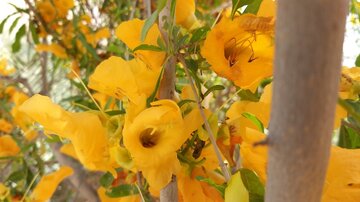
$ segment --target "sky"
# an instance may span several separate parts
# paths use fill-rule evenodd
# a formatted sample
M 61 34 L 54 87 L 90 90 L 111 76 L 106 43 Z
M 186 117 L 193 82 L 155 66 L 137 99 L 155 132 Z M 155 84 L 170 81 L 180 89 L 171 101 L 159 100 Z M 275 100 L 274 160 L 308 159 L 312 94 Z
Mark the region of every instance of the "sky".
M 354 66 L 354 62 L 356 58 L 360 53 L 360 25 L 353 25 L 350 21 L 350 19 L 347 20 L 345 39 L 344 41 L 343 65 L 351 67 Z M 11 2 L 15 4 L 20 7 L 24 7 L 24 0 L 0 0 L 0 22 L 8 15 L 16 10 L 10 5 L 7 3 Z M 9 36 L 6 32 L 0 35 L 0 58 L 5 57 L 10 53 L 5 48 L 10 46 L 12 40 L 8 40 L 14 37 L 15 33 Z M 4 28 L 9 28 L 9 24 Z

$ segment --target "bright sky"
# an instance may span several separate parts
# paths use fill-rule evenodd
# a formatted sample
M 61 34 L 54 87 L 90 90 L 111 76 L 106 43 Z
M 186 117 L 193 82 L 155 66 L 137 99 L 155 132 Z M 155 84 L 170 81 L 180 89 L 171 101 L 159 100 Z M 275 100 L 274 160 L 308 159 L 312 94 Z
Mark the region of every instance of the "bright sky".
M 354 25 L 350 23 L 350 20 L 348 20 L 346 28 L 346 34 L 344 44 L 344 50 L 343 65 L 348 66 L 354 66 L 354 62 L 356 58 L 360 53 L 360 25 L 358 25 L 354 26 Z M 0 0 L 0 22 L 8 15 L 15 11 L 15 9 L 10 5 L 7 3 L 11 2 L 19 6 L 20 7 L 24 7 L 24 1 L 22 0 Z M 6 32 L 0 36 L 0 57 L 2 57 L 4 53 L 5 55 L 7 51 L 4 51 L 4 47 L 9 47 L 11 40 L 8 40 L 9 38 L 8 34 Z M 10 38 L 11 38 L 15 36 L 10 36 Z M 9 25 L 4 28 L 9 27 Z M 15 35 L 15 33 L 12 34 Z

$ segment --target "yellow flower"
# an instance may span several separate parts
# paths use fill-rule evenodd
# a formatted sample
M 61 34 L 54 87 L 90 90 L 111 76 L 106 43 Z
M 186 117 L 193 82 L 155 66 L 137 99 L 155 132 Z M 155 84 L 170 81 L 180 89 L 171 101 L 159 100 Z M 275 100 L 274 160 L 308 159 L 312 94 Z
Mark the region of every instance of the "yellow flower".
M 66 17 L 67 14 L 69 9 L 73 8 L 74 7 L 74 3 L 73 0 L 53 0 L 54 4 L 55 8 L 56 6 L 57 11 L 57 15 L 62 18 Z
M 263 124 L 266 129 L 268 125 L 270 117 L 270 104 L 265 103 L 260 101 L 259 102 L 243 101 L 238 101 L 234 103 L 233 103 L 227 112 L 226 115 L 229 119 L 226 121 L 229 126 L 230 135 L 233 136 L 238 136 L 242 137 L 245 133 L 247 127 L 252 128 L 258 130 L 258 127 L 250 120 L 242 115 L 244 113 L 249 113 L 255 115 Z
M 187 29 L 197 28 L 200 24 L 198 20 L 195 15 L 195 0 L 184 0 L 182 1 L 178 1 L 176 4 L 175 12 L 176 18 L 175 16 L 176 22 L 176 24 L 180 25 Z
M 16 142 L 13 139 L 10 135 L 3 135 L 5 136 L 0 136 L 0 157 L 4 157 L 13 156 L 17 155 L 20 151 L 20 149 Z
M 32 199 L 31 201 L 37 202 L 41 202 L 49 200 L 55 191 L 57 187 L 60 183 L 62 181 L 73 174 L 73 170 L 69 167 L 65 166 L 61 166 L 59 170 L 49 174 L 45 175 L 41 178 L 39 182 L 34 189 L 30 197 Z
M 38 11 L 44 20 L 48 23 L 53 21 L 56 17 L 56 11 L 54 7 L 50 1 L 49 0 L 46 0 L 42 1 L 37 1 L 36 6 Z
M 139 103 L 141 98 L 143 94 L 147 97 L 151 95 L 155 88 L 156 83 L 158 78 L 160 74 L 160 71 L 150 70 L 142 61 L 135 59 L 130 61 L 126 61 L 119 57 L 112 56 L 108 59 L 100 63 L 95 70 L 95 72 L 90 76 L 89 83 L 89 88 L 91 88 L 107 95 L 120 99 L 127 97 L 130 101 L 135 103 Z
M 13 128 L 12 124 L 7 121 L 4 119 L 0 119 L 0 132 L 9 133 L 11 132 Z
M 272 37 L 273 33 L 273 27 L 272 18 L 258 17 L 247 13 L 246 15 L 236 16 L 232 22 L 230 18 L 224 17 L 208 34 L 201 51 L 202 56 L 206 58 L 211 67 L 218 75 L 226 78 L 234 82 L 238 86 L 242 88 L 249 88 L 263 79 L 272 75 L 272 69 L 274 42 Z
M 142 43 L 140 39 L 142 29 L 144 25 L 144 20 L 134 19 L 129 21 L 123 22 L 117 27 L 116 32 L 116 36 L 128 46 L 132 50 L 142 44 L 154 45 L 157 46 L 157 38 L 161 37 L 160 32 L 156 24 L 152 25 L 152 26 L 149 30 L 145 39 Z M 158 52 L 147 50 L 138 50 L 134 52 L 135 56 L 143 61 L 150 68 L 155 70 L 160 69 L 164 61 L 166 53 L 164 52 Z
M 73 144 L 69 143 L 67 144 L 63 144 L 60 149 L 60 152 L 75 159 L 79 159 L 78 158 L 76 154 L 75 148 L 74 148 Z
M 124 130 L 123 138 L 125 147 L 129 150 L 136 166 L 141 170 L 151 186 L 156 189 L 159 190 L 170 182 L 172 174 L 176 173 L 180 166 L 176 152 L 185 141 L 190 134 L 184 134 L 184 129 L 183 121 L 180 110 L 175 102 L 168 100 L 162 100 L 152 103 L 152 107 L 144 110 L 134 119 L 132 124 L 126 128 Z
M 11 75 L 11 74 L 15 73 L 16 69 L 14 67 L 10 68 L 7 68 L 7 63 L 6 59 L 1 59 L 0 62 L 0 75 L 7 76 Z
M 275 0 L 263 0 L 260 6 L 258 11 L 257 16 L 266 17 L 272 17 L 276 15 L 276 8 L 277 6 Z
M 253 144 L 260 141 L 264 140 L 266 137 L 265 135 L 258 131 L 250 128 L 247 128 L 240 147 L 240 153 L 243 167 L 254 171 L 259 177 L 262 183 L 265 184 L 266 178 L 266 168 L 268 152 L 268 148 L 264 146 L 260 146 L 254 147 Z
M 341 97 L 344 99 L 354 99 L 358 98 L 358 94 L 360 93 L 360 67 L 353 67 L 349 68 L 347 67 L 343 67 L 342 69 L 340 85 L 340 89 Z
M 337 103 L 335 111 L 334 128 L 335 129 L 339 128 L 341 124 L 341 120 L 347 117 L 347 111 L 342 107 L 338 104 Z M 270 109 L 272 97 L 272 83 L 265 87 L 264 91 L 260 99 L 260 102 L 266 103 Z M 341 92 L 338 94 L 341 95 Z M 269 108 L 268 110 L 270 110 Z
M 36 51 L 41 52 L 46 51 L 44 52 L 49 52 L 62 59 L 64 59 L 68 58 L 68 56 L 65 49 L 61 46 L 57 44 L 49 44 L 51 45 L 44 44 L 40 44 L 36 46 Z
M 322 201 L 327 202 L 335 202 L 339 201 L 354 202 L 358 201 L 360 196 L 360 166 L 359 162 L 360 156 L 360 149 L 346 149 L 334 146 L 333 145 L 331 152 L 327 174 L 323 191 Z
M 58 135 L 63 138 L 68 138 L 72 143 L 79 161 L 87 168 L 91 170 L 97 170 L 114 172 L 114 165 L 109 161 L 110 155 L 108 148 L 108 143 L 106 131 L 101 122 L 99 117 L 95 113 L 87 112 L 73 113 L 65 111 L 59 106 L 53 103 L 47 96 L 35 95 L 21 105 L 20 110 L 36 121 L 43 125 L 45 131 L 48 131 Z

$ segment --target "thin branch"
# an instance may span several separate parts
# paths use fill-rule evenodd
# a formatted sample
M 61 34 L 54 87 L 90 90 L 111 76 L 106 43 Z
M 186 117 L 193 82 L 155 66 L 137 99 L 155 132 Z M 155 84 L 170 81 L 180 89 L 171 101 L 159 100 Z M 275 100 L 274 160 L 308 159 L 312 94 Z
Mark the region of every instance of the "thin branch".
M 185 72 L 190 82 L 190 85 L 192 90 L 195 97 L 196 102 L 202 118 L 204 122 L 207 133 L 208 131 L 209 138 L 212 144 L 220 166 L 225 178 L 225 179 L 227 183 L 230 179 L 230 173 L 222 158 L 220 150 L 217 145 L 216 142 L 214 135 L 212 131 L 209 123 L 207 119 L 204 111 L 201 105 L 201 102 L 193 81 L 191 77 L 188 69 L 184 59 L 182 56 L 177 57 L 184 67 Z
M 151 0 L 143 0 L 144 10 L 144 18 L 149 18 L 151 15 Z
M 0 78 L 1 80 L 5 80 L 13 84 L 21 83 L 27 90 L 28 91 L 28 95 L 33 95 L 34 93 L 33 89 L 32 88 L 27 79 L 24 78 L 20 76 L 18 76 L 15 78 L 14 78 L 7 76 L 1 76 L 0 74 Z

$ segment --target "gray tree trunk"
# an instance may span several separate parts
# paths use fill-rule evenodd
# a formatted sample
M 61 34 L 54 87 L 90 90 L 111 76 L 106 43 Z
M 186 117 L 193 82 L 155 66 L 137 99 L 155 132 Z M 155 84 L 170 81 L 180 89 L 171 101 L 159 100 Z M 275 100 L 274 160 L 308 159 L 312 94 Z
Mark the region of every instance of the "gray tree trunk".
M 340 75 L 345 22 L 349 2 L 345 0 L 278 0 L 278 6 L 276 26 L 276 50 L 274 80 L 274 89 L 269 137 L 268 141 L 269 147 L 268 180 L 266 186 L 266 193 L 265 200 L 269 202 L 307 202 L 320 201 L 328 163 L 333 125 Z

